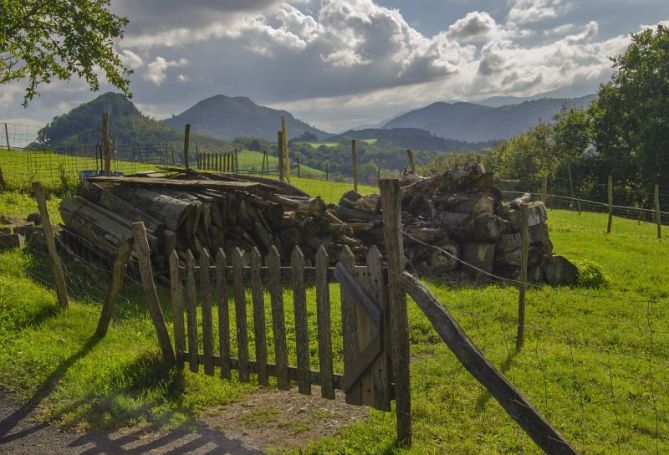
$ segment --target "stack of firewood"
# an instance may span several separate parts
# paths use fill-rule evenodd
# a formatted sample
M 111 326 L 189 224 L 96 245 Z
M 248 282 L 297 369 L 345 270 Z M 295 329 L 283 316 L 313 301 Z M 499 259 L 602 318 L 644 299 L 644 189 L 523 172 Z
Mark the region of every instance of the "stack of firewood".
M 542 201 L 534 201 L 527 195 L 508 203 L 503 203 L 501 193 L 493 185 L 493 174 L 486 172 L 480 164 L 473 163 L 427 179 L 410 172 L 402 178 L 403 199 L 402 199 L 405 253 L 408 266 L 423 274 L 436 274 L 458 270 L 473 271 L 480 275 L 480 270 L 507 278 L 517 279 L 521 264 L 521 227 L 520 204 L 527 204 L 529 209 L 529 242 L 528 266 L 530 279 L 537 282 L 544 281 L 553 284 L 572 284 L 576 278 L 576 268 L 563 257 L 553 255 L 553 246 L 548 236 L 547 213 Z M 383 231 L 379 195 L 362 196 L 352 191 L 342 196 L 336 215 L 351 226 L 356 236 L 368 244 L 383 245 Z M 477 270 L 466 265 L 473 265 Z
M 154 265 L 165 270 L 169 254 L 175 249 L 183 258 L 188 248 L 196 255 L 204 248 L 216 253 L 221 247 L 229 256 L 236 246 L 247 252 L 258 246 L 261 254 L 267 254 L 273 245 L 277 246 L 282 257 L 288 259 L 294 247 L 299 245 L 308 261 L 313 261 L 318 248 L 323 245 L 331 257 L 337 258 L 343 246 L 347 245 L 360 254 L 364 249 L 362 242 L 352 237 L 353 232 L 350 226 L 339 220 L 319 197 L 311 197 L 289 185 L 265 179 L 206 174 L 191 174 L 168 177 L 163 174 L 149 174 L 127 177 L 94 177 L 82 187 L 77 197 L 63 199 L 60 210 L 66 230 L 73 234 L 69 238 L 84 238 L 87 245 L 93 245 L 99 254 L 112 258 L 118 248 L 123 242 L 132 238 L 132 222 L 143 221 L 146 227 Z

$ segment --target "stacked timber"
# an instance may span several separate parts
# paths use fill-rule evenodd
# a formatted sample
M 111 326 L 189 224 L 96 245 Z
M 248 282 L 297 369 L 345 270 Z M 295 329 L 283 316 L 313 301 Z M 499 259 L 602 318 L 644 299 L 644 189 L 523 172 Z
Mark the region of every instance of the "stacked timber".
M 289 185 L 260 178 L 188 173 L 168 177 L 162 174 L 125 177 L 94 177 L 84 184 L 76 197 L 64 199 L 60 208 L 64 224 L 70 234 L 69 238 L 79 237 L 96 248 L 98 253 L 112 258 L 119 246 L 133 237 L 132 224 L 138 221 L 144 221 L 154 264 L 159 270 L 167 270 L 167 259 L 174 249 L 184 259 L 187 249 L 196 253 L 205 248 L 212 252 L 221 248 L 230 256 L 237 247 L 249 252 L 256 247 L 264 254 L 268 253 L 272 245 L 276 245 L 283 258 L 289 258 L 294 246 L 300 246 L 307 261 L 313 262 L 318 248 L 323 244 L 331 258 L 336 258 L 345 244 L 362 255 L 365 250 L 361 241 L 352 237 L 352 228 L 339 220 L 320 197 L 311 197 Z
M 535 281 L 545 281 L 551 284 L 572 284 L 576 278 L 576 268 L 562 257 L 553 255 L 553 246 L 549 238 L 546 209 L 541 201 L 532 201 L 529 194 L 508 203 L 503 203 L 501 192 L 493 186 L 493 174 L 485 171 L 482 165 L 473 163 L 427 178 L 409 172 L 401 180 L 403 194 L 402 205 L 405 254 L 408 266 L 420 273 L 430 275 L 463 270 L 480 274 L 480 270 L 513 279 L 518 277 L 521 262 L 521 225 L 520 206 L 525 203 L 529 208 L 529 276 Z M 380 199 L 378 194 L 363 196 L 354 192 L 347 192 L 340 201 L 335 215 L 350 225 L 356 236 L 368 244 L 384 245 Z

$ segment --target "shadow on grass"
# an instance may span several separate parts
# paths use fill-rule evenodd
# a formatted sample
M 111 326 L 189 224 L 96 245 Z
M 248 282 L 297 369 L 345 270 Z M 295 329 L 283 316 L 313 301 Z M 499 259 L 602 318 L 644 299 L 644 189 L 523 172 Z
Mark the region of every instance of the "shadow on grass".
M 505 374 L 511 366 L 515 358 L 520 352 L 514 349 L 507 354 L 507 356 L 500 366 L 499 371 Z M 483 411 L 488 401 L 491 397 L 490 393 L 487 391 L 483 391 L 479 396 L 477 400 L 476 408 L 477 412 Z

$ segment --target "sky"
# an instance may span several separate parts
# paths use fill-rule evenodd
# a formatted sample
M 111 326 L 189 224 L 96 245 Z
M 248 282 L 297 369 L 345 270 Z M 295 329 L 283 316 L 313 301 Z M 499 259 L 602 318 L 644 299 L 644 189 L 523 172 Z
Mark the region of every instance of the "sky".
M 112 0 L 112 10 L 130 19 L 124 38 L 114 44 L 125 65 L 134 70 L 131 85 L 133 100 L 144 113 L 158 119 L 180 113 L 202 99 L 218 94 L 249 97 L 259 104 L 285 109 L 304 121 L 331 132 L 378 123 L 406 111 L 438 101 L 478 101 L 494 96 L 529 96 L 549 92 L 567 96 L 579 96 L 593 92 L 612 75 L 611 58 L 624 52 L 631 33 L 669 20 L 669 2 L 665 0 L 483 0 L 191 0 Z M 41 96 L 24 109 L 22 84 L 0 86 L 0 120 L 43 123 L 96 96 L 81 80 L 41 86 Z

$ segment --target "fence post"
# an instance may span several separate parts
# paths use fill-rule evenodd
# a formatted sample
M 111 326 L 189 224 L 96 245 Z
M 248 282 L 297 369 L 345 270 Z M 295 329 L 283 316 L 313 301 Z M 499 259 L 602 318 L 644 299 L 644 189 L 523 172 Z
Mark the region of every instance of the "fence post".
M 572 173 L 571 162 L 569 162 L 567 166 L 568 178 L 570 190 L 570 195 L 572 199 L 576 199 L 574 190 Z M 577 209 L 579 216 L 581 213 L 581 205 L 580 200 L 576 200 Z
M 526 303 L 525 301 L 528 277 L 528 264 L 529 242 L 529 207 L 525 204 L 521 204 L 520 208 L 521 214 L 521 266 L 520 275 L 519 296 L 518 319 L 516 347 L 516 351 L 519 352 L 523 346 L 524 340 L 525 314 L 525 309 Z
M 356 193 L 358 190 L 358 176 L 357 161 L 356 140 L 352 138 L 351 145 L 352 168 L 353 178 L 353 188 Z
M 613 182 L 612 177 L 610 174 L 608 177 L 608 182 L 607 186 L 608 190 L 608 215 L 607 234 L 611 233 L 612 229 L 613 209 Z
M 161 348 L 163 359 L 167 365 L 174 365 L 175 361 L 175 356 L 165 323 L 156 288 L 153 276 L 149 247 L 144 223 L 140 221 L 132 224 L 135 249 L 137 255 L 142 284 L 147 299 L 151 317 L 156 331 L 158 340 Z M 188 350 L 192 350 L 191 345 Z
M 10 148 L 10 143 L 8 131 L 8 124 L 6 123 L 4 123 L 4 127 L 6 139 L 7 150 L 9 151 L 11 147 Z
M 104 155 L 104 176 L 110 176 L 111 164 L 110 140 L 109 138 L 109 115 L 108 111 L 103 113 L 102 131 L 102 135 Z
M 68 304 L 68 299 L 64 275 L 59 257 L 57 252 L 54 235 L 47 208 L 46 201 L 41 182 L 34 181 L 32 187 L 35 197 L 37 201 L 47 248 L 53 272 L 58 300 L 62 308 L 67 308 Z
M 101 338 L 106 335 L 116 304 L 116 298 L 123 282 L 123 279 L 131 249 L 131 241 L 125 241 L 119 248 L 112 267 L 112 279 L 100 316 L 95 334 L 96 337 Z
M 300 161 L 299 157 L 296 158 L 297 172 L 297 177 L 300 178 Z
M 238 151 L 239 150 L 235 149 L 234 154 L 234 171 L 235 173 L 239 173 L 239 164 L 238 155 Z
M 284 135 L 282 131 L 278 131 L 277 134 L 278 159 L 279 179 L 282 183 L 284 180 L 284 173 L 285 169 L 284 166 L 284 162 L 283 141 Z
M 330 162 L 326 161 L 325 166 L 325 171 L 326 181 L 329 181 L 329 163 Z
M 656 184 L 654 188 L 654 202 L 656 215 L 657 231 L 657 238 L 661 240 L 661 216 L 659 196 L 659 185 Z
M 548 195 L 548 177 L 549 176 L 545 175 L 542 178 L 542 190 L 541 188 L 542 194 L 542 200 L 547 207 L 548 198 L 547 193 Z
M 392 333 L 392 374 L 395 384 L 396 416 L 397 422 L 397 440 L 402 444 L 410 445 L 412 434 L 409 362 L 410 358 L 406 298 L 400 283 L 400 275 L 404 269 L 404 254 L 402 233 L 401 206 L 401 191 L 398 179 L 383 179 L 380 184 L 384 229 L 384 237 L 386 249 L 386 258 L 388 265 L 388 290 L 390 317 L 390 333 Z
M 184 157 L 185 167 L 186 171 L 189 171 L 189 145 L 190 131 L 191 125 L 186 123 L 185 127 L 184 144 Z
M 416 171 L 415 162 L 413 153 L 411 149 L 407 149 L 406 154 L 407 152 L 407 156 L 409 163 L 409 170 L 413 173 L 417 172 Z
M 282 115 L 281 120 L 282 140 L 283 154 L 284 152 L 283 162 L 285 169 L 285 176 L 289 184 L 291 181 L 290 161 L 289 154 L 285 119 Z

